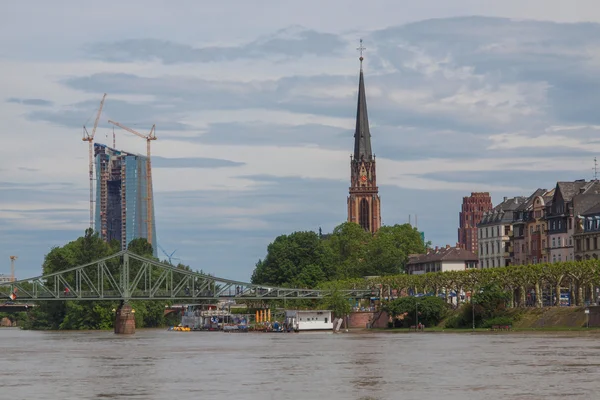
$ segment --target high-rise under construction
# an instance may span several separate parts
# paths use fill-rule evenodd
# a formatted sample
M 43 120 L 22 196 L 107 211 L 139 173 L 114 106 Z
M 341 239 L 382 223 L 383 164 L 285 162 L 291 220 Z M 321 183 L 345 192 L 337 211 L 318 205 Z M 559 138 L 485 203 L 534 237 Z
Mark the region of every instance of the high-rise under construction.
M 122 249 L 126 249 L 128 243 L 137 238 L 148 238 L 150 233 L 150 241 L 156 257 L 156 231 L 154 213 L 154 205 L 152 199 L 152 183 L 147 174 L 147 157 L 114 149 L 102 144 L 94 143 L 94 156 L 96 167 L 96 193 L 95 226 L 102 239 L 108 242 L 115 240 L 119 241 Z

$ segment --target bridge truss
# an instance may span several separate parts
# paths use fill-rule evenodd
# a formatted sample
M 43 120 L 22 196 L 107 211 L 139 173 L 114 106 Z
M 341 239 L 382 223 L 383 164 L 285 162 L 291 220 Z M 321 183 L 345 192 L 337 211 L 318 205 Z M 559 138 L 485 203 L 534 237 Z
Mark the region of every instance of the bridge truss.
M 209 275 L 191 271 L 142 257 L 126 250 L 100 260 L 54 273 L 12 282 L 0 283 L 0 296 L 8 299 L 13 295 L 15 301 L 54 300 L 176 300 L 180 301 L 219 300 L 320 299 L 330 294 L 330 291 L 273 287 L 220 278 Z M 365 298 L 371 295 L 371 290 L 345 290 L 341 293 L 348 298 Z

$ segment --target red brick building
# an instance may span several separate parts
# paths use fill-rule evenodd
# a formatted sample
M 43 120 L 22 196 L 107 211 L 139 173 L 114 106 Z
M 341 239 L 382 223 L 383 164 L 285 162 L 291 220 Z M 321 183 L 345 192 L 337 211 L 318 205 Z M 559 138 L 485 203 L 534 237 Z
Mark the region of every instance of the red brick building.
M 491 196 L 488 192 L 472 192 L 470 196 L 463 197 L 463 201 L 459 217 L 458 242 L 461 247 L 473 253 L 477 254 L 478 250 L 478 235 L 477 226 L 482 219 L 485 212 L 489 211 L 493 208 Z

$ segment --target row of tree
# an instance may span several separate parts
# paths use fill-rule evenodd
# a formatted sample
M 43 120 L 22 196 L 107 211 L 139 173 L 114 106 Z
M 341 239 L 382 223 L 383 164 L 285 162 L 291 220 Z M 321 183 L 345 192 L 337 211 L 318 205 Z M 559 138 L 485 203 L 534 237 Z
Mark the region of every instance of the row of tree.
M 434 295 L 445 294 L 448 300 L 452 291 L 457 294 L 464 292 L 479 292 L 483 288 L 496 285 L 509 293 L 509 307 L 517 306 L 522 307 L 533 305 L 537 307 L 542 307 L 544 295 L 549 296 L 554 305 L 559 306 L 561 289 L 568 288 L 571 296 L 572 304 L 583 305 L 587 302 L 594 302 L 595 287 L 600 286 L 600 261 L 596 260 L 577 261 L 524 265 L 515 265 L 506 267 L 430 273 L 419 275 L 400 274 L 396 275 L 357 279 L 349 279 L 335 283 L 336 288 L 370 289 L 378 293 L 382 298 L 411 293 L 428 293 Z M 328 288 L 332 284 L 322 283 L 321 288 Z M 535 301 L 528 301 L 528 294 L 535 294 L 529 298 Z
M 409 224 L 384 226 L 373 235 L 354 223 L 346 222 L 336 227 L 331 234 L 321 235 L 314 232 L 295 232 L 291 234 L 278 236 L 268 247 L 266 258 L 258 261 L 251 279 L 253 283 L 302 288 L 313 288 L 324 282 L 357 278 L 367 276 L 380 276 L 404 273 L 409 254 L 424 253 L 426 248 L 418 231 Z

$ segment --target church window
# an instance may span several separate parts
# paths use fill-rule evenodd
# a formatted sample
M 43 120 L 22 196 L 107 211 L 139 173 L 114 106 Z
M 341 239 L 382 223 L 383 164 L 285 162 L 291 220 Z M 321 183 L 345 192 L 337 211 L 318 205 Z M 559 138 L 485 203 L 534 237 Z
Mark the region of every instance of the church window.
M 370 231 L 369 216 L 369 205 L 367 200 L 363 198 L 360 202 L 360 206 L 359 223 L 366 231 Z

